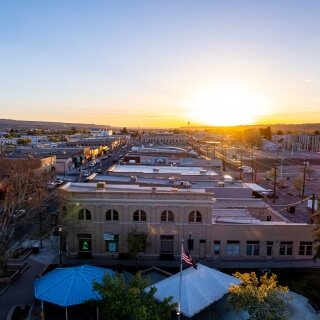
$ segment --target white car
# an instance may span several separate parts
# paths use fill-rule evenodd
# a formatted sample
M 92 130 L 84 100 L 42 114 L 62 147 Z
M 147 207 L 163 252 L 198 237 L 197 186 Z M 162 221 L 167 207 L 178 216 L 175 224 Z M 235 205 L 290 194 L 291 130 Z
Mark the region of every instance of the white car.
M 89 167 L 93 167 L 95 164 L 96 163 L 93 162 L 89 163 Z
M 84 174 L 84 177 L 88 177 L 89 175 L 88 171 L 87 173 L 86 171 Z

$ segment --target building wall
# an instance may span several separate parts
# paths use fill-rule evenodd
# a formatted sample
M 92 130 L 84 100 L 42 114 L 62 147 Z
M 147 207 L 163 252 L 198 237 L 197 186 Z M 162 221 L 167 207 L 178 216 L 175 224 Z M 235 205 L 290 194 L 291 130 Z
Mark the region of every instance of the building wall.
M 59 188 L 60 208 L 61 219 L 68 220 L 68 253 L 75 257 L 81 250 L 82 235 L 90 234 L 92 255 L 117 258 L 118 254 L 127 252 L 126 235 L 131 229 L 136 227 L 140 231 L 148 232 L 151 246 L 145 255 L 158 258 L 162 252 L 163 237 L 172 237 L 173 248 L 172 253 L 175 258 L 179 259 L 182 240 L 184 238 L 187 248 L 187 241 L 190 237 L 193 241 L 192 256 L 197 258 L 243 261 L 250 260 L 312 259 L 312 255 L 299 255 L 300 242 L 312 242 L 312 225 L 279 223 L 262 221 L 256 224 L 213 223 L 212 218 L 215 205 L 211 193 L 182 190 L 178 192 L 161 192 L 155 189 L 147 188 L 138 192 L 125 190 L 114 191 L 108 191 L 108 188 L 100 189 L 94 189 L 90 186 L 91 190 L 85 187 L 81 191 L 64 188 Z M 247 254 L 247 241 L 256 241 L 259 248 L 258 255 Z M 91 220 L 79 222 L 79 212 L 83 209 L 89 210 L 91 214 Z M 113 221 L 106 221 L 106 214 L 107 210 L 116 210 L 120 219 Z M 143 210 L 146 214 L 146 221 L 134 221 L 133 215 L 136 210 Z M 169 210 L 174 214 L 174 221 L 161 221 L 161 214 Z M 195 211 L 201 213 L 201 222 L 189 222 L 189 214 Z M 228 250 L 231 241 L 235 241 L 238 252 L 231 254 Z M 272 255 L 267 256 L 267 242 L 272 243 L 273 250 Z M 106 251 L 106 247 L 110 243 L 118 246 L 116 251 Z M 220 245 L 219 254 L 215 254 L 215 248 L 214 241 L 219 241 Z M 280 254 L 280 246 L 284 247 L 290 254 Z M 105 240 L 105 236 L 110 237 L 118 237 L 118 240 Z

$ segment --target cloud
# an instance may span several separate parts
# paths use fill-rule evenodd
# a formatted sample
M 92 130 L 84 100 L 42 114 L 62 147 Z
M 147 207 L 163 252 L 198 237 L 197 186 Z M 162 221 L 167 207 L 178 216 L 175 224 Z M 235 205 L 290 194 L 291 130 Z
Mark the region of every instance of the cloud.
M 315 79 L 313 78 L 308 79 L 304 80 L 304 83 L 307 83 L 315 81 Z

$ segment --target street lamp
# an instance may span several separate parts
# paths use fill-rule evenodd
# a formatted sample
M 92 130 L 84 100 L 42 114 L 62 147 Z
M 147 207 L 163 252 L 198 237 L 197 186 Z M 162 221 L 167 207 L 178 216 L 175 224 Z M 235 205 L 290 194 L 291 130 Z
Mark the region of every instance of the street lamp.
M 58 230 L 59 232 L 59 266 L 62 266 L 62 248 L 61 237 L 62 229 L 60 226 Z

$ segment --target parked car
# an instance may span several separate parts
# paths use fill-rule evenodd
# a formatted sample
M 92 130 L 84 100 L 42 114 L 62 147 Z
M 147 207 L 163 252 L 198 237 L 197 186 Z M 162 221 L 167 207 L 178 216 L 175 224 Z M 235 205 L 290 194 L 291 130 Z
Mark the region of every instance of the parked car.
M 25 216 L 26 212 L 26 210 L 22 209 L 18 209 L 20 210 L 15 210 L 13 216 L 15 218 L 20 218 L 24 216 Z
M 56 184 L 59 185 L 60 185 L 64 182 L 61 180 L 57 180 Z
M 100 162 L 100 160 L 98 159 L 96 159 L 96 164 L 99 164 Z
M 85 172 L 84 175 L 84 177 L 88 177 L 89 176 L 89 172 Z
M 96 164 L 94 162 L 90 162 L 89 165 L 89 167 L 92 167 Z
M 97 173 L 100 174 L 102 173 L 102 170 L 101 169 L 97 169 Z

